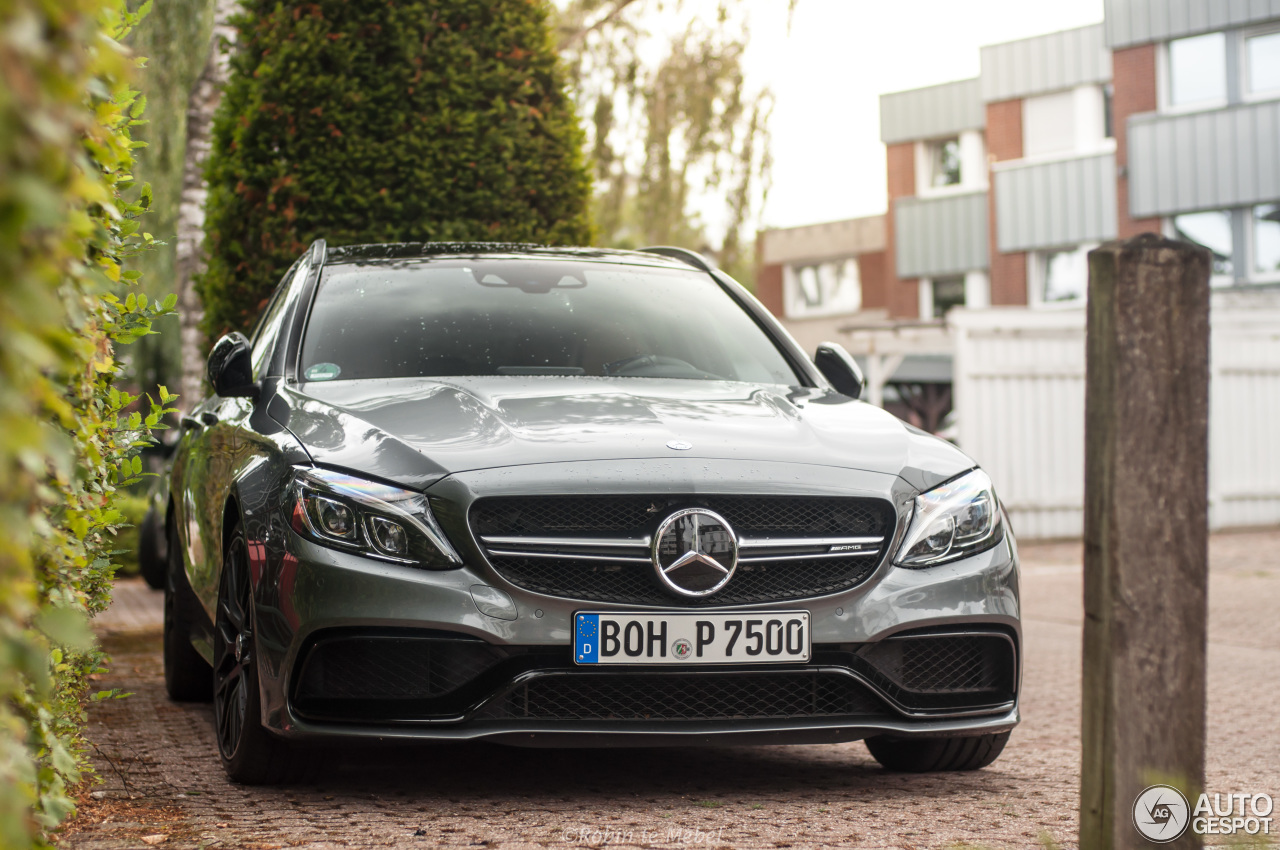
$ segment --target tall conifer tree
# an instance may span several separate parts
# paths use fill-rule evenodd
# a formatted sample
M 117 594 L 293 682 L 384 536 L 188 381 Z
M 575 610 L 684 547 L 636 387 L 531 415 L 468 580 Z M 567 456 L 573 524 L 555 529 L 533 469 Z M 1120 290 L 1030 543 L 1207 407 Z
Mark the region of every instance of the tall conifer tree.
M 318 236 L 336 245 L 391 241 L 500 241 L 575 244 L 590 243 L 591 182 L 582 154 L 583 138 L 551 37 L 545 0 L 314 0 L 245 0 L 230 81 L 216 116 L 208 168 L 209 196 L 205 229 L 208 269 L 198 283 L 209 334 L 247 327 L 289 264 Z

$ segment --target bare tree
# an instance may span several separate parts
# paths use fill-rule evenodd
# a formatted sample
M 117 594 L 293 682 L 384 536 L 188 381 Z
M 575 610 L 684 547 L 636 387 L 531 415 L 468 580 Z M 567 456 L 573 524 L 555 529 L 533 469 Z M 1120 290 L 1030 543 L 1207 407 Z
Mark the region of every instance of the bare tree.
M 749 87 L 742 67 L 750 33 L 744 0 L 570 0 L 561 6 L 558 30 L 561 53 L 568 64 L 580 111 L 586 118 L 597 183 L 596 218 L 601 242 L 623 248 L 657 243 L 676 244 L 712 251 L 726 270 L 749 277 L 752 256 L 746 234 L 764 202 L 770 169 L 768 123 L 772 100 L 768 89 Z M 709 244 L 716 226 L 724 227 L 719 246 Z M 696 207 L 707 210 L 716 221 L 702 221 Z
M 203 309 L 194 287 L 194 278 L 205 268 L 201 249 L 207 191 L 204 176 L 204 167 L 210 149 L 212 120 L 228 77 L 230 53 L 237 33 L 230 22 L 238 6 L 237 0 L 215 0 L 213 33 L 205 66 L 189 96 L 187 110 L 187 143 L 178 220 L 175 271 L 181 319 L 182 361 L 179 408 L 186 413 L 202 397 L 206 341 L 200 327 Z

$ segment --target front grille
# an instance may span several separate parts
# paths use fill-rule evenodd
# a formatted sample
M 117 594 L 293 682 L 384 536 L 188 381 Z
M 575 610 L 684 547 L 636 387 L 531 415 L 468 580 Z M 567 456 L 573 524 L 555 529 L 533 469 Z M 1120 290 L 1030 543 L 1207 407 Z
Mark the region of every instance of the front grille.
M 505 657 L 502 652 L 482 641 L 453 638 L 361 636 L 322 639 L 306 654 L 295 695 L 301 704 L 330 700 L 357 700 L 367 702 L 387 700 L 431 700 L 450 694 L 472 681 Z
M 908 707 L 923 708 L 994 704 L 1012 700 L 1015 694 L 1016 652 L 1010 639 L 1001 634 L 972 634 L 930 635 L 926 634 L 898 636 L 867 645 L 857 654 L 872 666 L 872 679 L 884 692 Z
M 884 716 L 887 708 L 860 683 L 845 675 L 820 670 L 770 673 L 700 673 L 557 674 L 541 676 L 519 686 L 486 709 L 485 716 L 504 719 L 604 720 L 617 721 L 773 719 L 844 716 Z
M 485 552 L 496 571 L 513 584 L 535 592 L 587 601 L 694 607 L 747 604 L 814 597 L 847 590 L 866 580 L 877 569 L 894 531 L 894 511 L 886 500 L 858 498 L 735 496 L 672 497 L 668 496 L 556 496 L 548 497 L 501 497 L 478 500 L 470 511 L 472 529 L 478 537 L 586 539 L 641 539 L 653 534 L 661 521 L 677 508 L 702 506 L 723 516 L 741 539 L 882 538 L 886 543 L 846 557 L 802 557 L 749 562 L 742 551 L 737 572 L 724 589 L 709 597 L 692 599 L 674 595 L 659 582 L 644 550 L 632 553 L 633 560 L 602 558 L 575 558 L 575 551 L 552 557 L 527 556 L 490 545 Z M 830 554 L 809 549 L 799 551 L 801 555 Z
M 471 509 L 471 523 L 477 536 L 529 534 L 625 535 L 651 533 L 666 515 L 681 507 L 703 506 L 724 516 L 739 536 L 889 535 L 892 530 L 892 507 L 880 499 L 814 497 L 737 496 L 550 496 L 542 497 L 495 497 L 478 500 Z
M 553 561 L 538 559 L 494 556 L 490 559 L 497 571 L 514 584 L 536 592 L 585 600 L 634 604 L 667 605 L 675 603 L 690 607 L 745 604 L 804 598 L 838 592 L 856 586 L 874 571 L 878 561 L 866 558 L 780 562 L 775 564 L 741 565 L 725 589 L 710 597 L 695 599 L 675 598 L 656 583 L 652 568 L 645 565 L 612 565 L 569 560 Z

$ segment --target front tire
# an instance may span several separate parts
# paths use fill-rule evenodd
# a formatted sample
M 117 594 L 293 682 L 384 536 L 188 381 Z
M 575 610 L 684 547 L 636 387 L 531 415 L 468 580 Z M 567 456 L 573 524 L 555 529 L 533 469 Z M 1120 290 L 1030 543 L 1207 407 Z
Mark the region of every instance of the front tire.
M 224 558 L 215 623 L 213 684 L 215 729 L 223 768 L 232 781 L 248 785 L 275 784 L 298 774 L 303 765 L 286 743 L 266 730 L 261 723 L 261 703 L 247 544 L 242 528 L 237 526 L 232 533 Z
M 879 736 L 867 739 L 865 743 L 872 756 L 886 769 L 895 772 L 928 772 L 977 770 L 990 765 L 1002 752 L 1010 736 L 1009 732 L 968 737 L 907 739 Z
M 167 529 L 168 545 L 168 560 L 164 585 L 163 649 L 165 686 L 170 699 L 179 702 L 208 702 L 212 696 L 211 667 L 191 644 L 192 627 L 189 607 L 192 603 L 183 570 L 182 553 L 176 530 L 171 523 Z

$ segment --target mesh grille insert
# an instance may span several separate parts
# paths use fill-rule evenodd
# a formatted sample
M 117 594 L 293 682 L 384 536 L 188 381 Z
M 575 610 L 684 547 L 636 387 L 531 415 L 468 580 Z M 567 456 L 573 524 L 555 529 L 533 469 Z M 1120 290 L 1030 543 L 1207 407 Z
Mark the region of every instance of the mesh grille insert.
M 955 705 L 958 698 L 963 702 L 997 702 L 1013 698 L 1016 672 L 1016 654 L 1010 641 L 998 635 L 984 634 L 928 635 L 896 637 L 868 645 L 859 654 L 874 667 L 877 684 L 893 697 L 910 706 Z
M 507 719 L 622 720 L 626 721 L 759 719 L 840 716 L 883 716 L 886 708 L 860 684 L 846 676 L 818 671 L 798 671 L 781 673 L 685 674 L 578 674 L 542 676 L 520 686 L 486 710 L 488 716 Z
M 703 506 L 724 516 L 739 536 L 785 535 L 790 536 L 888 536 L 892 530 L 892 507 L 882 500 L 850 498 L 751 496 L 547 496 L 543 497 L 494 497 L 478 500 L 471 509 L 471 523 L 477 535 L 533 535 L 544 534 L 618 535 L 650 533 L 667 514 L 680 507 Z

